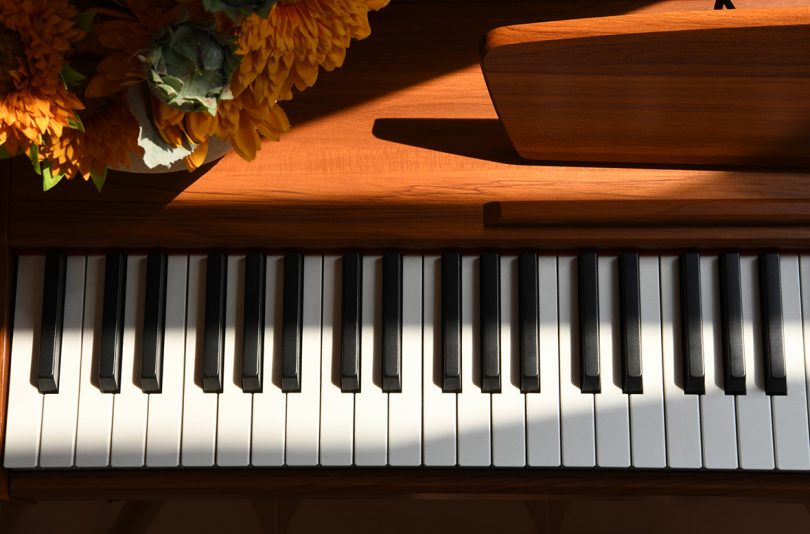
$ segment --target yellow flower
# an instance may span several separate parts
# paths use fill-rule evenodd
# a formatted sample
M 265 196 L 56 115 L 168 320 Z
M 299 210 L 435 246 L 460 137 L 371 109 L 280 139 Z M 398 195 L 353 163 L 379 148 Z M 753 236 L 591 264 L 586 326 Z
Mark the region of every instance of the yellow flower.
M 237 94 L 252 85 L 257 99 L 261 102 L 272 102 L 292 99 L 291 87 L 295 86 L 300 92 L 316 82 L 319 66 L 328 71 L 343 65 L 346 51 L 352 39 L 362 39 L 370 35 L 367 11 L 383 8 L 389 0 L 280 0 L 265 20 L 253 14 L 243 21 L 237 32 L 238 53 L 243 59 L 232 83 L 232 91 Z
M 84 32 L 73 25 L 77 12 L 67 0 L 0 0 L 0 145 L 13 154 L 29 149 L 32 144 L 39 145 L 45 137 L 59 137 L 74 118 L 76 111 L 82 109 L 82 103 L 66 89 L 60 75 L 67 55 L 74 44 L 83 37 Z
M 142 154 L 143 150 L 137 145 L 139 125 L 131 113 L 128 101 L 124 92 L 120 92 L 112 96 L 98 99 L 87 99 L 88 108 L 80 114 L 84 127 L 84 132 L 74 129 L 64 129 L 61 138 L 51 138 L 40 148 L 41 156 L 49 161 L 54 175 L 64 175 L 69 179 L 78 173 L 86 180 L 91 179 L 91 173 L 102 176 L 108 167 L 123 168 L 129 166 L 129 153 Z

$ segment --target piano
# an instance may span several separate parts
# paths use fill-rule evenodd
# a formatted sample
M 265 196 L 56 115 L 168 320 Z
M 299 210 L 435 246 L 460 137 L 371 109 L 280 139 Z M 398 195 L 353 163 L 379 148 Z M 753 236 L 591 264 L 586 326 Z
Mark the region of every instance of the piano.
M 810 380 L 810 217 L 806 170 L 789 169 L 535 163 L 516 156 L 494 111 L 479 67 L 476 45 L 487 30 L 506 24 L 641 12 L 711 9 L 705 1 L 613 1 L 470 3 L 397 2 L 372 17 L 373 37 L 353 45 L 345 66 L 286 105 L 294 129 L 278 143 L 267 143 L 252 164 L 231 155 L 192 174 L 152 176 L 112 173 L 101 195 L 88 184 L 63 184 L 45 195 L 23 161 L 2 160 L 0 283 L 0 375 L 2 386 L 2 496 L 30 500 L 81 496 L 107 499 L 209 494 L 338 495 L 690 496 L 703 495 L 808 500 L 810 455 L 807 387 Z M 738 9 L 769 4 L 739 0 Z

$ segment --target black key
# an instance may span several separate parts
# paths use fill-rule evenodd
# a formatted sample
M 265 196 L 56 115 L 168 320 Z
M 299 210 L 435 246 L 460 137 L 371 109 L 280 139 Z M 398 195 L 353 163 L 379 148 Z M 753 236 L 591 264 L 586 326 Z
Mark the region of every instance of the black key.
M 361 295 L 362 281 L 362 274 L 361 255 L 356 252 L 348 252 L 343 255 L 342 264 L 342 288 L 341 311 L 342 330 L 341 345 L 341 391 L 347 393 L 360 392 L 360 329 L 362 305 Z
M 120 252 L 110 252 L 106 257 L 102 327 L 101 352 L 98 380 L 101 391 L 107 393 L 119 393 L 121 381 L 121 360 L 123 337 L 124 309 L 126 270 L 126 256 Z
M 247 393 L 261 392 L 263 388 L 262 377 L 264 338 L 266 263 L 264 254 L 257 252 L 252 252 L 246 255 L 245 272 L 243 349 L 242 390 Z
M 683 386 L 685 394 L 705 394 L 705 377 L 703 355 L 702 330 L 702 313 L 699 254 L 695 253 L 682 254 L 679 260 L 680 304 L 681 330 L 681 342 L 683 358 Z
M 167 256 L 162 253 L 150 253 L 147 259 L 147 271 L 145 295 L 142 356 L 141 367 L 141 389 L 146 393 L 160 393 L 162 389 L 163 351 L 163 339 L 165 328 L 166 285 L 167 275 Z
M 384 392 L 392 393 L 401 392 L 401 357 L 402 335 L 402 256 L 397 253 L 387 253 L 383 255 L 382 336 L 382 388 Z
M 461 330 L 461 256 L 457 253 L 447 253 L 442 256 L 441 304 L 442 308 L 443 372 L 443 379 L 442 388 L 444 393 L 458 393 L 462 391 L 461 382 L 460 336 Z
M 768 253 L 760 256 L 758 262 L 760 282 L 760 293 L 762 337 L 765 377 L 765 390 L 767 395 L 787 395 L 787 388 L 783 338 L 783 324 L 781 291 L 780 262 L 778 253 Z
M 299 253 L 287 253 L 284 257 L 283 323 L 282 378 L 282 391 L 286 393 L 293 392 L 301 392 L 301 353 L 303 318 L 303 256 Z
M 519 315 L 521 380 L 520 384 L 521 392 L 540 392 L 539 345 L 538 327 L 539 329 L 538 272 L 537 256 L 533 253 L 524 253 L 519 256 Z
M 580 332 L 580 356 L 581 360 L 580 371 L 580 386 L 582 393 L 601 393 L 599 351 L 598 296 L 597 257 L 596 253 L 584 253 L 579 256 L 577 269 L 578 273 L 578 293 Z
M 643 387 L 640 331 L 641 333 L 640 302 L 639 260 L 638 253 L 625 253 L 620 256 L 619 262 L 620 286 L 620 317 L 622 356 L 621 360 L 622 373 L 621 378 L 623 393 L 628 394 L 638 394 L 643 393 Z
M 724 389 L 727 395 L 744 395 L 746 391 L 746 372 L 744 359 L 741 290 L 740 257 L 738 253 L 727 253 L 721 255 L 719 259 L 722 332 L 723 345 Z
M 487 253 L 480 257 L 479 293 L 480 297 L 480 346 L 481 368 L 481 388 L 483 393 L 499 393 L 501 389 L 500 356 L 500 259 L 498 253 Z
M 223 370 L 226 298 L 227 258 L 225 254 L 217 252 L 209 254 L 207 260 L 206 283 L 205 326 L 202 377 L 203 381 L 203 390 L 208 393 L 221 393 L 223 389 Z
M 38 391 L 43 394 L 52 393 L 58 393 L 62 334 L 63 330 L 64 307 L 66 276 L 66 259 L 63 253 L 57 252 L 49 252 L 46 257 L 43 297 L 42 316 L 37 375 L 37 383 Z

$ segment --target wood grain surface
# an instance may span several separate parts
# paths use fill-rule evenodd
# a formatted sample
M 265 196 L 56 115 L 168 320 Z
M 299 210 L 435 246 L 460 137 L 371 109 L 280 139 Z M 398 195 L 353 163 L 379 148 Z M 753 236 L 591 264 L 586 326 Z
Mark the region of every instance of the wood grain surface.
M 642 14 L 548 22 L 500 28 L 490 31 L 482 48 L 482 67 L 494 104 L 512 142 L 523 157 L 536 160 L 701 165 L 754 165 L 775 167 L 810 166 L 810 99 L 806 98 L 810 77 L 810 7 L 792 7 Z
M 4 448 L 10 360 L 11 326 L 11 309 L 12 303 L 11 292 L 13 272 L 12 264 L 12 256 L 9 248 L 7 236 L 8 232 L 9 196 L 10 182 L 8 178 L 10 170 L 10 160 L 0 160 L 0 458 L 2 458 Z M 0 464 L 0 500 L 5 500 L 9 498 L 8 476 L 6 471 Z

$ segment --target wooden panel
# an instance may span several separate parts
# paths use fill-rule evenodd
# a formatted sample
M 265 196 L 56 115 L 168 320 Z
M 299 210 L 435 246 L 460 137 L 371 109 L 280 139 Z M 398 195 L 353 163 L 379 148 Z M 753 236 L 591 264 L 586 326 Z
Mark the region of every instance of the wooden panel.
M 482 49 L 482 66 L 495 106 L 516 149 L 525 158 L 542 160 L 704 165 L 810 166 L 810 102 L 805 96 L 810 77 L 810 7 L 784 8 L 632 15 L 540 23 L 499 28 L 490 32 Z
M 50 246 L 85 248 L 161 246 L 188 249 L 212 247 L 300 247 L 304 248 L 389 247 L 436 249 L 443 247 L 535 247 L 549 249 L 595 247 L 763 246 L 808 247 L 810 238 L 807 226 L 753 224 L 746 227 L 693 228 L 636 226 L 622 230 L 589 224 L 563 228 L 484 225 L 484 205 L 492 202 L 616 200 L 642 204 L 650 200 L 704 201 L 774 199 L 802 211 L 809 198 L 807 173 L 761 170 L 541 165 L 524 160 L 515 153 L 495 113 L 479 65 L 478 44 L 490 28 L 512 24 L 637 12 L 650 13 L 711 7 L 707 0 L 575 0 L 566 3 L 547 0 L 502 3 L 470 2 L 462 9 L 455 3 L 394 3 L 372 16 L 373 36 L 353 44 L 343 69 L 321 74 L 317 85 L 284 105 L 294 129 L 278 143 L 267 143 L 252 164 L 232 155 L 196 174 L 153 176 L 112 173 L 101 195 L 88 183 L 62 184 L 45 195 L 23 161 L 16 161 L 13 175 L 10 240 L 17 249 Z M 738 10 L 772 3 L 768 0 L 738 0 Z M 810 0 L 784 0 L 784 5 L 810 4 Z M 576 214 L 588 219 L 587 203 Z M 413 27 L 421 28 L 415 40 Z
M 11 166 L 9 160 L 0 160 L 0 458 L 2 458 L 5 440 L 6 414 L 7 406 L 11 327 L 11 307 L 12 303 L 11 292 L 13 269 L 12 259 L 9 249 L 7 236 L 9 207 L 10 171 Z M 0 464 L 0 500 L 9 499 L 8 480 L 7 472 Z
M 127 470 L 112 472 L 86 471 L 36 472 L 14 472 L 11 476 L 12 497 L 19 499 L 149 499 L 169 497 L 235 496 L 280 495 L 286 497 L 336 497 L 414 495 L 453 495 L 514 497 L 519 496 L 572 496 L 583 497 L 606 496 L 645 497 L 680 496 L 684 497 L 713 496 L 806 501 L 810 496 L 810 479 L 807 474 L 785 473 L 698 472 L 618 471 L 515 469 L 399 469 L 395 468 L 309 469 L 284 468 L 248 470 L 168 470 L 153 472 Z

